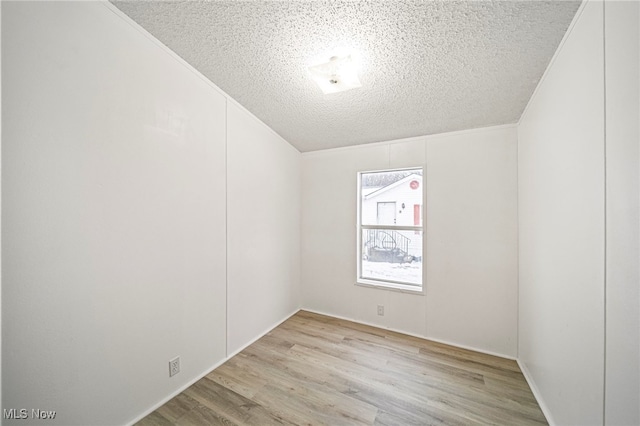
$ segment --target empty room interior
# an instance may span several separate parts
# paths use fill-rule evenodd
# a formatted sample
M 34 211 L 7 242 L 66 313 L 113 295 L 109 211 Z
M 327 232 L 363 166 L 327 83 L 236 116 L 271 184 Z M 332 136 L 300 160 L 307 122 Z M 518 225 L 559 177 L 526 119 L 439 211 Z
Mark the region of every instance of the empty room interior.
M 1 379 L 2 425 L 257 424 L 640 425 L 640 141 L 640 3 L 633 1 L 402 1 L 1 1 Z

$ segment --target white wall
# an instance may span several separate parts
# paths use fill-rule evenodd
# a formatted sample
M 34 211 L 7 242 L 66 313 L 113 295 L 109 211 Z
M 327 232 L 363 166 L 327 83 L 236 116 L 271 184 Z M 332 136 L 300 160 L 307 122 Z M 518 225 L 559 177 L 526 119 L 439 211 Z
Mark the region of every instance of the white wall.
M 604 287 L 604 208 L 604 97 L 602 3 L 590 2 L 579 11 L 580 15 L 530 102 L 519 124 L 519 217 L 520 276 L 519 359 L 533 381 L 550 422 L 565 425 L 601 424 L 603 417 Z
M 486 129 L 465 133 L 427 138 L 427 231 L 426 235 L 427 259 L 427 337 L 513 357 L 517 354 L 517 144 L 515 127 Z
M 108 3 L 80 2 L 2 3 L 3 140 L 2 221 L 3 287 L 3 408 L 57 410 L 56 424 L 121 424 L 133 421 L 225 359 L 228 336 L 234 348 L 252 340 L 298 306 L 296 256 L 299 249 L 298 203 L 299 153 L 271 133 L 204 78 Z M 268 280 L 245 281 L 255 276 L 237 272 L 257 259 L 237 250 L 236 241 L 250 248 L 255 237 L 240 225 L 248 218 L 258 228 L 292 222 L 286 238 L 277 241 L 259 260 L 270 265 Z M 287 194 L 265 191 L 287 203 L 271 205 L 264 216 L 247 211 L 258 185 L 266 180 L 288 181 Z M 261 297 L 266 289 L 271 297 L 258 310 L 256 301 L 242 307 L 236 296 Z M 169 379 L 168 359 L 180 355 L 182 372 Z M 268 161 L 276 170 L 261 176 L 260 161 Z M 250 323 L 241 323 L 237 318 L 257 313 Z M 226 130 L 230 130 L 228 163 L 226 157 Z M 262 159 L 246 155 L 258 151 Z M 226 214 L 233 215 L 227 229 Z M 241 170 L 247 164 L 255 170 Z
M 230 101 L 228 105 L 228 236 L 228 355 L 233 354 L 295 312 L 299 307 L 300 257 L 300 153 L 274 132 Z
M 2 102 L 0 102 L 0 212 L 2 211 L 1 204 L 1 179 L 2 173 L 1 160 L 2 142 L 1 144 L 2 136 Z M 0 332 L 2 329 L 2 249 L 0 243 Z M 2 379 L 2 340 L 0 337 L 0 411 L 2 408 L 2 385 L 1 387 Z M 2 78 L 2 66 L 1 53 L 0 55 L 0 99 L 2 99 L 2 86 L 1 82 Z M 1 26 L 2 18 L 2 4 L 0 1 L 0 45 L 1 47 L 2 33 Z M 2 229 L 0 224 L 0 240 L 1 242 Z M 0 216 L 0 223 L 1 221 L 1 214 Z
M 639 257 L 639 213 L 638 209 L 640 117 L 639 98 L 639 36 L 640 8 L 638 2 L 625 2 L 614 1 L 605 3 L 606 126 L 606 325 L 606 356 L 605 423 L 609 425 L 640 425 L 640 372 Z
M 514 126 L 508 126 L 303 154 L 302 190 L 302 307 L 312 310 L 511 357 L 516 356 L 517 262 L 516 132 Z M 356 173 L 362 171 L 426 165 L 426 206 L 425 295 L 410 294 L 355 285 L 356 271 Z M 385 305 L 385 316 L 377 316 L 377 304 Z
M 638 423 L 638 162 L 638 99 L 627 96 L 638 91 L 638 4 L 607 3 L 604 59 L 602 3 L 588 3 L 520 122 L 518 162 L 515 127 L 508 126 L 305 154 L 301 168 L 299 153 L 108 4 L 93 3 L 2 3 L 2 287 L 2 407 L 56 410 L 58 424 L 119 424 L 135 419 L 282 320 L 298 306 L 514 358 L 517 338 L 517 206 L 520 223 L 519 357 L 550 420 L 564 424 Z M 425 296 L 355 286 L 356 171 L 426 165 L 426 207 Z M 167 360 L 180 354 L 183 372 L 169 380 Z M 516 163 L 519 167 L 520 204 L 516 205 Z M 376 316 L 376 305 L 385 305 L 385 317 Z M 297 283 L 302 273 L 302 303 Z
M 640 19 L 637 3 L 589 1 L 583 5 L 519 123 L 520 314 L 519 321 L 519 358 L 551 424 L 599 424 L 624 425 L 639 423 L 640 382 L 638 284 L 638 137 L 638 79 L 638 27 Z

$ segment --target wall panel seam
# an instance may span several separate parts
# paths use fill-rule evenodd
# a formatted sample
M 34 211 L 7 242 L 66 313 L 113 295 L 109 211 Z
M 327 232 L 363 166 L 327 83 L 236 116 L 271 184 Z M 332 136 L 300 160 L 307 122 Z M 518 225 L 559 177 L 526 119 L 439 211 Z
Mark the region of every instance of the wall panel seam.
M 606 425 L 606 409 L 607 361 L 607 262 L 608 258 L 607 247 L 607 148 L 607 65 L 606 38 L 606 2 L 602 0 L 602 6 L 603 10 L 602 17 L 602 37 L 603 59 L 603 136 L 603 199 L 604 197 L 603 214 L 604 224 L 603 235 L 604 239 L 603 244 L 604 257 L 603 262 L 603 361 L 603 383 L 602 412 L 602 424 Z
M 225 97 L 225 144 L 224 142 L 225 150 L 224 157 L 225 155 L 225 356 L 228 356 L 229 314 L 228 306 L 229 302 L 229 240 L 228 236 L 229 226 L 229 217 L 228 194 L 229 182 L 228 139 L 228 124 L 229 116 L 227 99 Z

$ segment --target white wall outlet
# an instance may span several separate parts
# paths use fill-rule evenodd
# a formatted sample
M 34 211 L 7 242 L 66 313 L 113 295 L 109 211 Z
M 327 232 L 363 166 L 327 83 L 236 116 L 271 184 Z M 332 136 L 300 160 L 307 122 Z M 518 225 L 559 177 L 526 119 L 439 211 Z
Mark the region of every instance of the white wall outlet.
M 380 316 L 384 316 L 384 306 L 382 305 L 378 305 L 377 308 L 377 314 Z
M 169 361 L 169 375 L 170 377 L 180 372 L 180 357 L 175 357 L 175 358 Z

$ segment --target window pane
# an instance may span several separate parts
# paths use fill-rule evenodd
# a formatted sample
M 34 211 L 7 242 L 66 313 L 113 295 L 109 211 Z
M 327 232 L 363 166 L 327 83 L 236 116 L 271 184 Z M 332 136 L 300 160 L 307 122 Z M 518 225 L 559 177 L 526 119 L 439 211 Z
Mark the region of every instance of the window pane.
M 367 279 L 384 280 L 416 285 L 422 285 L 422 231 L 398 231 L 391 229 L 362 229 L 362 242 L 361 277 Z
M 421 208 L 423 191 L 422 184 L 422 169 L 409 169 L 400 171 L 361 173 L 361 225 L 368 225 L 422 226 L 422 216 L 419 212 Z

